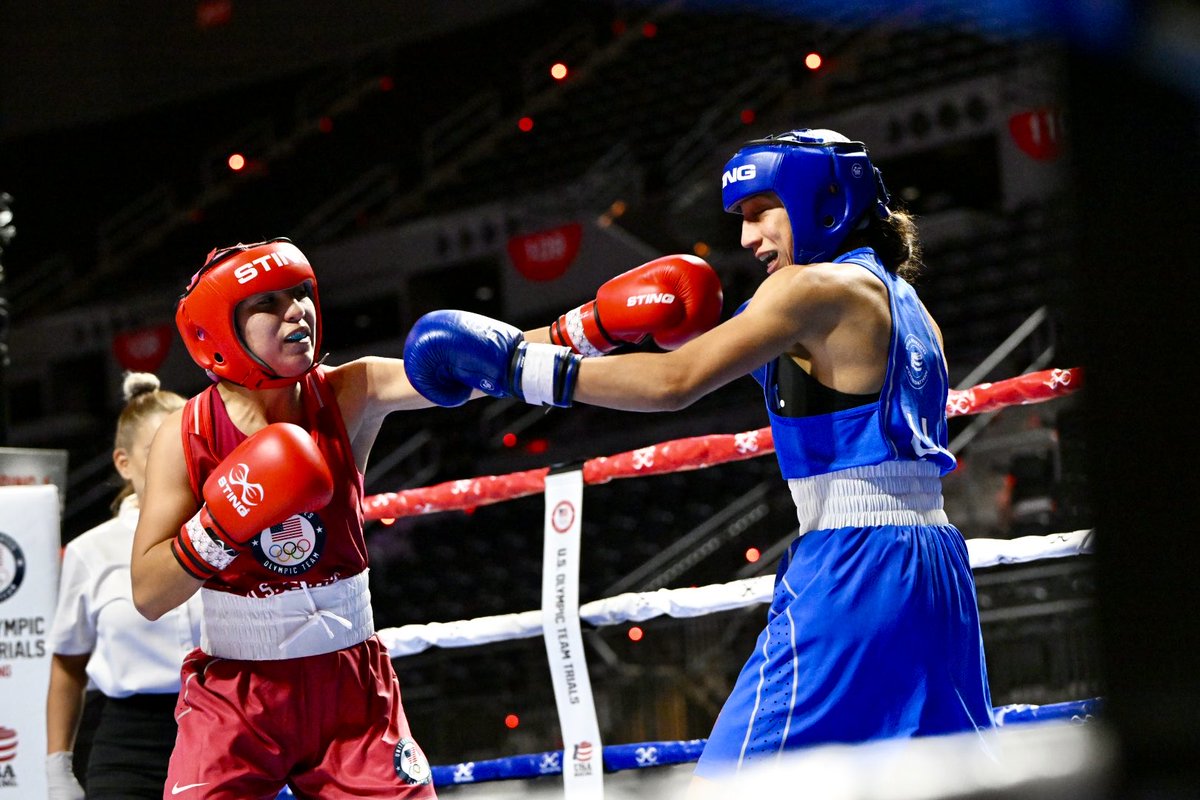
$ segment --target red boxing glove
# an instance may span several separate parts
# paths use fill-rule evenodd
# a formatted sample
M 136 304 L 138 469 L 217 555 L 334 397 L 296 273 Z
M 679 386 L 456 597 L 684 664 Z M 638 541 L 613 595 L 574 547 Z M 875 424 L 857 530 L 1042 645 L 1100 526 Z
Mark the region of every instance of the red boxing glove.
M 607 354 L 624 343 L 637 343 L 650 334 L 659 348 L 674 350 L 714 326 L 719 320 L 723 299 L 723 292 L 717 273 L 703 260 L 692 255 L 680 254 L 660 257 L 613 278 L 600 287 L 596 299 L 560 316 L 550 327 L 550 340 L 588 357 Z
M 202 493 L 205 502 L 195 516 L 186 522 L 172 542 L 172 552 L 183 569 L 197 579 L 206 580 L 227 567 L 261 531 L 298 513 L 323 508 L 333 496 L 333 479 L 325 460 L 309 433 L 299 426 L 288 423 L 276 423 L 267 426 L 238 445 L 206 479 Z

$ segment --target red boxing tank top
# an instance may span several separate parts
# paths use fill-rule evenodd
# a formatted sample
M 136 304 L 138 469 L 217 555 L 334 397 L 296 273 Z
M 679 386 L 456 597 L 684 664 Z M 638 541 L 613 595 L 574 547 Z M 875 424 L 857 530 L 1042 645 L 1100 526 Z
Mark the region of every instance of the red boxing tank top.
M 336 397 L 323 369 L 318 368 L 303 378 L 300 385 L 304 423 L 327 462 L 334 477 L 334 495 L 329 505 L 317 511 L 298 514 L 262 531 L 252 542 L 250 550 L 237 558 L 225 571 L 205 582 L 205 588 L 247 596 L 261 597 L 300 588 L 302 582 L 312 588 L 356 575 L 368 567 L 361 504 L 364 488 L 362 473 L 358 471 Z M 183 414 L 182 435 L 191 489 L 199 504 L 204 481 L 229 452 L 247 438 L 231 421 L 215 384 L 187 401 Z

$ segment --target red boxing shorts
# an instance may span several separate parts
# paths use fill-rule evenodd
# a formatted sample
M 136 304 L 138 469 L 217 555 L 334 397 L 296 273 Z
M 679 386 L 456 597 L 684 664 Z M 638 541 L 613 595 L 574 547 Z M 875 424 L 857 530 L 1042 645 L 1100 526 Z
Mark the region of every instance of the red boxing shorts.
M 401 798 L 423 800 L 436 798 L 428 762 L 412 737 L 401 702 L 399 684 L 385 648 L 375 635 L 357 645 L 326 654 L 275 661 L 228 660 L 195 650 L 184 662 L 177 712 L 178 732 L 164 787 L 164 800 L 275 798 L 286 784 L 297 798 Z

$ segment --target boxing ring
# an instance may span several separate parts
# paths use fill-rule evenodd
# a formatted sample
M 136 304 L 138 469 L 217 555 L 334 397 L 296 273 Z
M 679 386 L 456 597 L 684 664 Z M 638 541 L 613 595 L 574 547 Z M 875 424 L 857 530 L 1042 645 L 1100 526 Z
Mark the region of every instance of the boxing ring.
M 657 617 L 690 618 L 771 602 L 774 574 L 705 586 L 625 593 L 582 604 L 578 603 L 581 503 L 583 487 L 616 480 L 692 470 L 763 456 L 774 452 L 770 427 L 733 434 L 717 434 L 673 440 L 559 469 L 541 468 L 503 475 L 483 476 L 365 498 L 365 517 L 380 520 L 474 508 L 540 493 L 546 495 L 542 609 L 440 623 L 411 624 L 378 631 L 393 658 L 410 656 L 431 648 L 470 647 L 514 639 L 544 637 L 564 749 L 432 766 L 433 781 L 440 788 L 488 782 L 561 776 L 561 791 L 567 798 L 603 797 L 603 774 L 691 763 L 698 758 L 706 740 L 652 741 L 623 744 L 602 743 L 584 655 L 580 624 L 597 627 L 644 621 Z M 976 415 L 1012 406 L 1039 403 L 1070 395 L 1083 387 L 1082 369 L 1046 369 L 948 394 L 948 417 Z M 1088 529 L 1041 536 L 966 540 L 972 569 L 1091 554 L 1094 538 Z M 999 729 L 1039 722 L 1077 724 L 1097 718 L 1104 702 L 1099 697 L 1045 705 L 1006 705 L 993 709 Z

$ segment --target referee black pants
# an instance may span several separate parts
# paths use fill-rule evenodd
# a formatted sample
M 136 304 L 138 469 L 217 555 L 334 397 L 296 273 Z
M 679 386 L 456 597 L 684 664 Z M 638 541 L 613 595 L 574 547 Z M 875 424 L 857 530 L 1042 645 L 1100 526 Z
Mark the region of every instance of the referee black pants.
M 176 694 L 147 694 L 121 698 L 106 698 L 95 732 L 87 765 L 86 794 L 88 800 L 131 800 L 138 798 L 161 800 L 170 756 L 176 737 L 175 706 L 177 698 Z

